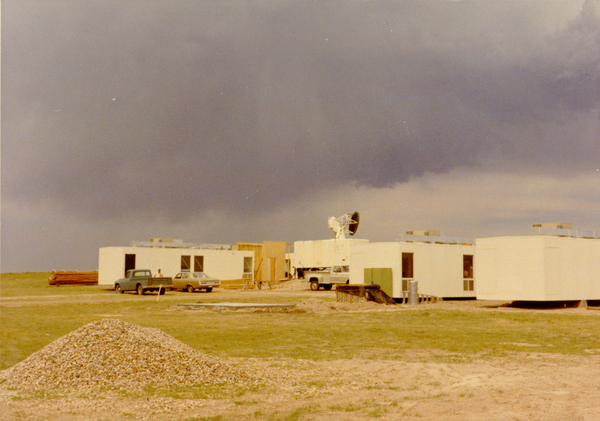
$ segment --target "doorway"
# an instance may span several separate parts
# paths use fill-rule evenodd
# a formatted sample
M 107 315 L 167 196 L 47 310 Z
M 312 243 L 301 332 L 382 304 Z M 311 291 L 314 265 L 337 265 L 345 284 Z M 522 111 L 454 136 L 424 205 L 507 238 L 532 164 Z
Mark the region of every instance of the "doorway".
M 124 277 L 126 277 L 127 271 L 136 268 L 136 255 L 134 254 L 125 254 L 125 264 Z

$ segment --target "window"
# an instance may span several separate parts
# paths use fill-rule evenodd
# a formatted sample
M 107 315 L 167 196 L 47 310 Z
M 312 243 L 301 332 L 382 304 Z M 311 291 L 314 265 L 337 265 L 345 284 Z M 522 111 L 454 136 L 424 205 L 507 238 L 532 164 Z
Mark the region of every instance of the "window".
M 244 257 L 243 279 L 252 279 L 253 269 L 253 258 L 251 257 Z
M 474 291 L 473 266 L 473 255 L 463 255 L 463 291 Z
M 194 272 L 202 272 L 204 271 L 203 256 L 194 256 Z
M 405 278 L 413 278 L 413 253 L 402 253 L 402 277 Z
M 463 259 L 464 278 L 473 278 L 473 256 L 471 255 L 465 255 L 464 254 Z
M 190 271 L 191 265 L 190 266 L 190 261 L 191 257 L 189 256 L 181 256 L 181 271 Z
M 139 270 L 137 271 L 133 271 L 132 273 L 132 277 L 150 277 L 150 271 L 144 270 Z
M 413 253 L 402 253 L 402 278 L 404 278 L 402 281 L 402 291 L 408 291 L 408 278 L 414 278 L 413 271 Z

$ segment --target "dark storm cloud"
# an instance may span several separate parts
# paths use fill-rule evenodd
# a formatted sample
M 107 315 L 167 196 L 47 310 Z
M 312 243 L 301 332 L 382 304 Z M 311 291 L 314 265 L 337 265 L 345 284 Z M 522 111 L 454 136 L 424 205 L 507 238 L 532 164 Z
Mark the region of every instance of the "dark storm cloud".
M 596 165 L 598 126 L 566 141 L 544 127 L 533 138 L 526 129 L 549 123 L 568 124 L 600 107 L 600 15 L 591 0 L 570 24 L 549 34 L 540 30 L 546 22 L 535 22 L 538 8 L 558 8 L 560 2 L 539 2 L 185 2 L 59 2 L 3 1 L 3 29 L 3 199 L 45 203 L 95 218 L 112 218 L 139 212 L 157 212 L 174 221 L 191 216 L 191 211 L 260 212 L 314 191 L 349 182 L 368 187 L 388 187 L 425 172 L 442 172 L 498 155 L 518 166 L 535 163 L 548 171 L 569 170 L 570 161 L 561 161 L 567 152 L 582 164 Z

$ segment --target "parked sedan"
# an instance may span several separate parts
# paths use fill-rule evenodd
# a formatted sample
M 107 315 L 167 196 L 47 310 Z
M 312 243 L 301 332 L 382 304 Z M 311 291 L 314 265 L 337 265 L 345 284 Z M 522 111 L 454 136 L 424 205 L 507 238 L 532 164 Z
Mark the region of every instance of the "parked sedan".
M 180 272 L 173 279 L 173 288 L 176 289 L 186 290 L 189 292 L 193 292 L 198 289 L 202 290 L 203 289 L 210 293 L 214 287 L 220 287 L 220 280 L 209 276 L 202 272 Z

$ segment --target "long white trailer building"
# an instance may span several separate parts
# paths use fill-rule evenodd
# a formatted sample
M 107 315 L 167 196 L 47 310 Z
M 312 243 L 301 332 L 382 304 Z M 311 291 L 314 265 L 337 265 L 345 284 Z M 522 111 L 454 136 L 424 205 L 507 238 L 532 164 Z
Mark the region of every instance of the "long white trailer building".
M 554 230 L 552 235 L 515 236 L 477 239 L 476 250 L 477 298 L 488 300 L 527 301 L 565 301 L 600 300 L 600 238 L 586 238 L 565 236 L 569 230 Z
M 235 250 L 228 246 L 216 247 L 206 247 L 174 243 L 141 243 L 128 247 L 105 247 L 99 249 L 99 285 L 113 285 L 115 281 L 123 277 L 128 269 L 151 269 L 154 275 L 159 268 L 164 276 L 173 277 L 179 272 L 188 271 L 204 272 L 221 280 L 244 280 L 253 281 L 253 266 L 254 252 Z

